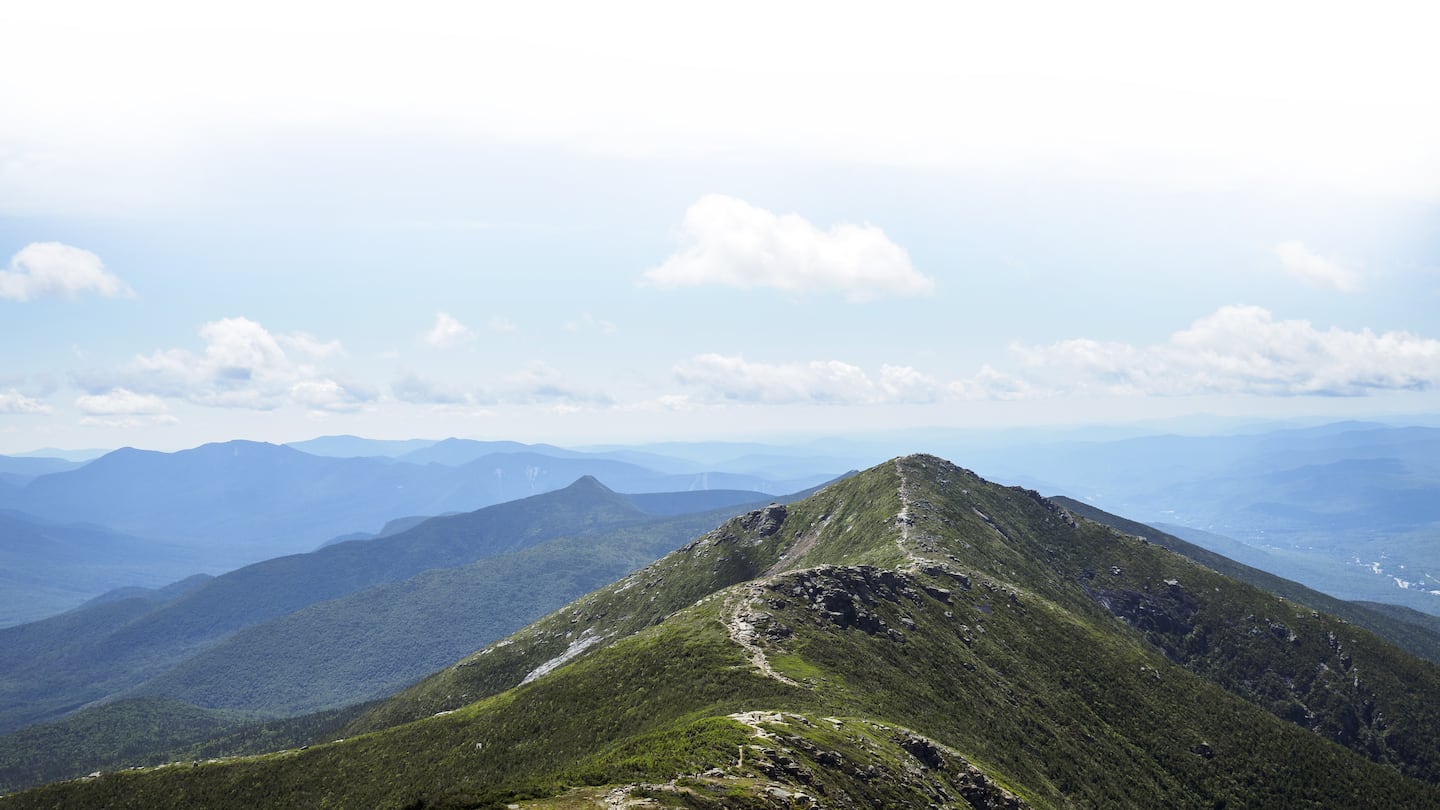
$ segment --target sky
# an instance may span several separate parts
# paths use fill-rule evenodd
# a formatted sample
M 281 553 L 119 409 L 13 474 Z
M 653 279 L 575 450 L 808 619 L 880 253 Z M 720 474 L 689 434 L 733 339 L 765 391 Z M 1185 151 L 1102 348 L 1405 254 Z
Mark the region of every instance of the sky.
M 282 442 L 342 433 L 388 438 L 453 436 L 576 444 L 857 434 L 908 428 L 1099 424 L 1206 414 L 1238 418 L 1399 418 L 1440 414 L 1440 108 L 1434 101 L 1436 11 L 1422 3 L 1212 3 L 1188 9 L 1153 3 L 404 3 L 63 3 L 0 7 L 0 443 L 0 452 L 133 446 L 169 450 L 236 438 Z

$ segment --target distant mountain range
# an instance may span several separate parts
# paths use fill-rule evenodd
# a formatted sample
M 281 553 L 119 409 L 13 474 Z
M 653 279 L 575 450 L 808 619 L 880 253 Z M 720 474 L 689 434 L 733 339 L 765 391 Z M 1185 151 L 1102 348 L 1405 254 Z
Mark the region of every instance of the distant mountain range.
M 0 626 L 50 615 L 116 585 L 156 586 L 187 573 L 217 573 L 277 555 L 307 551 L 339 539 L 371 538 L 392 520 L 460 512 L 553 489 L 587 474 L 624 493 L 733 489 L 775 494 L 797 490 L 921 445 L 963 460 L 990 478 L 1076 499 L 1104 509 L 1172 527 L 1173 533 L 1343 598 L 1390 602 L 1440 614 L 1440 429 L 1347 422 L 1300 428 L 1254 427 L 1245 432 L 1217 435 L 1131 435 L 1092 441 L 1075 437 L 1119 435 L 1119 431 L 902 431 L 869 439 L 817 440 L 795 445 L 706 442 L 572 448 L 504 441 L 410 439 L 394 441 L 332 435 L 284 446 L 233 441 L 170 454 L 121 449 L 85 464 L 83 454 L 74 458 L 0 457 L 0 508 L 32 524 L 77 525 L 181 548 L 190 567 L 146 579 L 89 581 L 69 570 L 19 562 L 6 569 L 8 588 L 0 592 Z M 178 558 L 167 551 L 134 559 Z
M 233 732 L 227 744 L 200 740 L 214 716 L 148 698 L 112 703 L 110 718 L 177 718 L 170 750 L 196 752 L 185 765 L 122 770 L 29 790 L 5 799 L 9 807 L 506 807 L 659 806 L 701 808 L 888 807 L 1042 808 L 1273 807 L 1440 807 L 1440 669 L 1359 626 L 1361 619 L 1433 652 L 1440 638 L 1427 625 L 1324 600 L 1140 524 L 993 483 L 933 456 L 909 456 L 881 464 L 791 503 L 766 505 L 733 518 L 653 562 L 372 705 Z M 77 715 L 22 743 L 32 752 L 103 724 Z M 583 481 L 573 497 L 618 520 L 624 508 L 597 486 Z M 288 749 L 262 756 L 204 760 L 200 757 L 267 750 L 266 741 Z
M 728 491 L 714 502 L 734 503 L 733 492 L 748 492 L 747 499 L 802 490 L 846 471 L 790 468 L 776 476 L 715 471 L 685 472 L 659 471 L 612 458 L 543 445 L 462 441 L 384 443 L 346 437 L 332 437 L 303 444 L 336 453 L 384 449 L 398 455 L 318 456 L 285 446 L 243 441 L 212 444 L 170 454 L 121 448 L 83 465 L 56 459 L 0 457 L 0 472 L 12 469 L 11 480 L 0 480 L 0 509 L 30 528 L 0 535 L 7 589 L 0 595 L 0 626 L 43 618 L 121 585 L 157 586 L 192 573 L 218 573 L 268 558 L 309 551 L 335 539 L 373 536 L 393 519 L 463 512 L 557 489 L 588 475 L 621 492 Z M 74 529 L 65 543 L 54 530 L 38 533 L 33 527 L 82 526 L 91 532 L 84 547 Z M 688 467 L 688 462 L 669 460 L 670 469 Z
M 384 694 L 553 608 L 654 558 L 722 519 L 730 510 L 684 515 L 658 495 L 644 497 L 656 513 L 648 512 L 588 476 L 563 489 L 458 515 L 433 518 L 385 538 L 334 544 L 310 553 L 274 558 L 214 577 L 189 580 L 189 588 L 115 595 L 51 619 L 0 630 L 0 733 L 56 717 L 90 703 L 132 692 L 184 696 L 202 705 L 279 715 L 316 710 Z M 323 649 L 335 653 L 324 668 L 267 680 L 265 672 L 284 671 L 290 658 L 312 656 Z M 229 654 L 205 655 L 236 634 L 283 617 L 284 621 L 232 641 Z M 769 498 L 759 493 L 731 493 L 730 506 Z M 514 554 L 561 538 L 570 539 L 527 556 Z M 277 638 L 302 639 L 308 642 L 275 648 Z M 474 566 L 440 576 L 434 571 Z M 438 613 L 425 617 L 427 599 Z M 693 501 L 689 493 L 678 493 L 679 502 Z M 379 620 L 393 610 L 390 626 Z M 523 592 L 503 595 L 517 585 Z M 441 617 L 467 626 L 453 627 Z M 156 678 L 161 686 L 142 686 Z

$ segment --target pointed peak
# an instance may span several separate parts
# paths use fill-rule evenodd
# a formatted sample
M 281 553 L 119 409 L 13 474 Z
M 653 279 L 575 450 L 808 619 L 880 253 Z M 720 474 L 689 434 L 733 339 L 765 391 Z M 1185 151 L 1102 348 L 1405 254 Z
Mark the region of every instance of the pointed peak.
M 615 494 L 613 490 L 608 487 L 592 475 L 586 475 L 581 476 L 564 490 L 578 493 L 587 492 L 593 492 L 611 494 Z

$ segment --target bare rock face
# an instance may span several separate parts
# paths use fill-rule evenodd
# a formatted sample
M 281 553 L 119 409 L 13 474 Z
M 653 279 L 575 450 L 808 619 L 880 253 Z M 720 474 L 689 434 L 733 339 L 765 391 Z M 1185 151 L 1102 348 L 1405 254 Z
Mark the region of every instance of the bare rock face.
M 778 609 L 792 603 L 809 607 L 818 623 L 843 630 L 853 628 L 869 634 L 884 633 L 898 641 L 902 638 L 898 629 L 890 627 L 875 609 L 882 601 L 896 603 L 906 600 L 919 604 L 923 596 L 911 577 L 896 571 L 879 569 L 869 566 L 838 566 L 828 565 L 792 573 L 771 583 L 769 587 L 776 595 L 771 604 Z
M 785 505 L 779 504 L 772 504 L 764 508 L 750 512 L 740 519 L 741 526 L 746 531 L 762 537 L 768 537 L 774 535 L 783 523 L 787 515 L 787 509 Z

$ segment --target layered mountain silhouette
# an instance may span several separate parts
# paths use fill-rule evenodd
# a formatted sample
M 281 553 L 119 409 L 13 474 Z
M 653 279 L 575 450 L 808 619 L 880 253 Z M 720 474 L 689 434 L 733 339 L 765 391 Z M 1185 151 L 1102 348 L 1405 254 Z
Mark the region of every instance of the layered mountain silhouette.
M 57 459 L 0 459 L 0 469 L 29 470 L 0 481 L 0 514 L 29 525 L 0 532 L 0 555 L 7 587 L 0 591 L 0 627 L 36 620 L 79 605 L 119 585 L 159 586 L 192 573 L 216 574 L 269 558 L 309 551 L 339 539 L 368 538 L 395 519 L 460 513 L 559 489 L 588 474 L 617 491 L 635 493 L 708 492 L 709 504 L 734 504 L 800 490 L 834 477 L 814 470 L 772 478 L 757 474 L 660 471 L 607 457 L 542 445 L 467 441 L 372 443 L 350 437 L 333 437 L 301 444 L 331 451 L 375 449 L 432 454 L 412 461 L 379 456 L 339 457 L 314 455 L 286 446 L 244 441 L 210 444 L 172 454 L 123 448 L 81 465 Z M 84 555 L 74 555 L 79 529 L 91 532 Z
M 25 792 L 7 799 L 10 807 L 501 807 L 660 806 L 683 807 L 1440 807 L 1440 670 L 1351 622 L 1221 573 L 1149 539 L 1091 521 L 1029 490 L 997 486 L 934 456 L 909 456 L 877 466 L 788 505 L 775 504 L 738 516 L 653 563 L 480 650 L 313 739 L 318 743 L 271 754 L 105 774 Z
M 203 568 L 205 555 L 185 545 L 144 539 L 92 525 L 47 520 L 16 511 L 0 510 L 0 628 L 33 621 L 65 611 L 99 594 L 121 587 L 163 586 Z
M 432 518 L 402 532 L 373 540 L 338 543 L 313 552 L 264 561 L 169 592 L 118 593 L 81 609 L 33 623 L 0 630 L 0 733 L 55 718 L 90 704 L 132 694 L 182 696 L 206 707 L 237 709 L 270 716 L 316 710 L 380 696 L 671 549 L 723 519 L 723 513 L 653 515 L 588 476 L 566 488 L 457 515 Z M 521 552 L 565 540 L 527 555 Z M 466 623 L 454 631 L 447 620 Z

